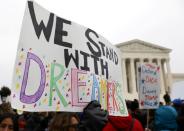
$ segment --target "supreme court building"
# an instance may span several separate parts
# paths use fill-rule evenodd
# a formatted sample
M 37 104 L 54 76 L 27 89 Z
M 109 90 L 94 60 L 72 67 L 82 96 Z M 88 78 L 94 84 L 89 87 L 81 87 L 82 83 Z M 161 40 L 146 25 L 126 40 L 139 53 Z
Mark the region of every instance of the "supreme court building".
M 118 47 L 121 51 L 122 55 L 121 56 L 122 65 L 123 83 L 124 90 L 125 94 L 124 94 L 126 99 L 132 100 L 136 98 L 137 99 L 138 99 L 138 95 L 137 90 L 138 92 L 137 83 L 137 67 L 138 63 L 146 63 L 144 62 L 154 63 L 160 66 L 161 68 L 160 77 L 160 81 L 161 93 L 160 100 L 163 101 L 163 95 L 164 95 L 166 91 L 170 92 L 172 87 L 173 79 L 170 67 L 170 59 L 169 54 L 172 50 L 170 49 L 156 45 L 151 43 L 136 39 L 133 40 L 121 43 L 115 46 Z

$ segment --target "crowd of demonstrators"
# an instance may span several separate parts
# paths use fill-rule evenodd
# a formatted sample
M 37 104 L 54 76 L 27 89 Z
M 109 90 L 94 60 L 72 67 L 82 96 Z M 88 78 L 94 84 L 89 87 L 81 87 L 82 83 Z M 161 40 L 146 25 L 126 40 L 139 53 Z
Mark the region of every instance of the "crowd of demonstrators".
M 134 99 L 133 101 L 126 101 L 127 105 L 127 107 L 131 115 L 138 120 L 142 125 L 142 127 L 148 131 L 184 131 L 184 100 L 178 99 L 176 99 L 172 101 L 168 92 L 166 92 L 166 93 L 163 97 L 165 101 L 165 106 L 162 101 L 161 103 L 160 101 L 159 108 L 155 109 L 149 109 L 149 117 L 147 117 L 148 110 L 140 109 L 139 108 L 139 104 L 138 100 Z M 149 119 L 147 124 L 147 118 Z
M 1 99 L 2 103 L 0 105 L 0 131 L 145 131 L 161 131 L 165 130 L 170 131 L 184 131 L 184 102 L 180 99 L 176 99 L 173 101 L 171 101 L 169 94 L 164 95 L 164 99 L 166 104 L 160 103 L 160 108 L 156 109 L 149 110 L 149 120 L 147 120 L 147 110 L 139 109 L 139 104 L 138 100 L 134 99 L 133 101 L 127 100 L 126 102 L 129 114 L 129 115 L 125 117 L 117 116 L 110 116 L 107 111 L 102 109 L 100 103 L 97 101 L 91 101 L 84 109 L 82 113 L 60 112 L 23 112 L 17 111 L 12 109 L 10 104 L 7 100 L 7 97 L 10 96 L 11 92 L 8 87 L 3 87 L 0 91 Z

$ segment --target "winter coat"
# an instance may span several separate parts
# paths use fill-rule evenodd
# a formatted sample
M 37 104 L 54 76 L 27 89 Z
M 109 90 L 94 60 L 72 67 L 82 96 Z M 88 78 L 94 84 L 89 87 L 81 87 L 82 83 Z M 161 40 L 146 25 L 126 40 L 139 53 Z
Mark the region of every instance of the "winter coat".
M 144 131 L 142 126 L 140 122 L 136 119 L 131 117 L 133 116 L 129 115 L 128 117 L 113 116 L 109 116 L 108 120 L 109 120 L 105 127 L 104 126 L 103 131 Z
M 89 103 L 86 108 L 84 108 L 83 114 L 83 118 L 81 120 L 79 124 L 79 126 L 78 130 L 81 131 L 102 131 L 102 130 L 108 121 L 108 112 L 102 109 L 101 110 L 101 106 L 97 101 L 93 101 Z

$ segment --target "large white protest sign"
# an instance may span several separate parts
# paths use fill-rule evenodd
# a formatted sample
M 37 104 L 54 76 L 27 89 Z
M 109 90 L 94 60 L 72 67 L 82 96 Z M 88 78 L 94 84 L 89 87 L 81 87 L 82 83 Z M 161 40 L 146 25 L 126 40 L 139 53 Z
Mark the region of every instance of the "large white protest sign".
M 139 65 L 138 70 L 138 81 L 139 89 L 138 87 L 139 100 L 139 104 L 141 109 L 151 109 L 158 108 L 160 99 L 160 67 L 156 65 L 147 63 L 145 64 L 143 64 Z
M 18 109 L 28 111 L 73 111 L 75 112 L 82 111 L 85 106 L 92 100 L 98 100 L 101 104 L 103 108 L 109 111 L 110 115 L 126 116 L 128 114 L 122 92 L 122 76 L 120 52 L 104 38 L 94 31 L 68 20 L 64 19 L 53 14 L 44 9 L 34 2 L 28 1 L 23 21 L 15 65 L 12 86 L 12 107 Z

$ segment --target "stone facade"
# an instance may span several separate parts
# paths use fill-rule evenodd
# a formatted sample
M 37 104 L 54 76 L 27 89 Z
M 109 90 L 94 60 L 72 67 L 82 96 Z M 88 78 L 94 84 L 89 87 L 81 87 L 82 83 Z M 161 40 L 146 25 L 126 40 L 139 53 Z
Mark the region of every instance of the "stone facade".
M 170 59 L 169 54 L 171 51 L 172 50 L 164 47 L 163 47 L 147 42 L 140 40 L 137 39 L 121 43 L 115 46 L 119 48 L 122 54 L 121 53 L 122 68 L 123 80 L 124 94 L 126 99 L 132 100 L 136 98 L 137 99 L 138 98 L 137 87 L 137 64 L 140 63 L 148 62 L 150 63 L 154 63 L 160 66 L 161 68 L 160 78 L 161 94 L 161 101 L 163 101 L 163 96 L 167 90 L 169 92 L 171 91 L 172 83 L 172 76 L 170 66 L 170 62 L 169 64 Z

